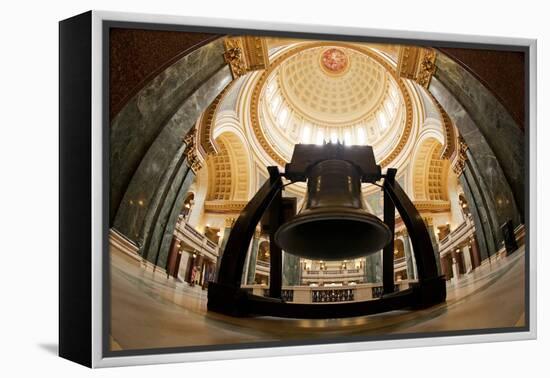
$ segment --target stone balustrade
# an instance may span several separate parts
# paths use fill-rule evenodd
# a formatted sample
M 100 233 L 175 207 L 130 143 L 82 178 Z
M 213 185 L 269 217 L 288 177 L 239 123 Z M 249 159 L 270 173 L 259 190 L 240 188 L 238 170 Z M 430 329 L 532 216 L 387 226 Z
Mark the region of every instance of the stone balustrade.
M 442 257 L 449 253 L 458 246 L 466 242 L 467 242 L 475 236 L 475 228 L 474 221 L 470 215 L 465 221 L 452 231 L 444 238 L 439 242 L 439 253 L 441 257 Z
M 282 289 L 284 300 L 288 302 L 299 303 L 316 303 L 339 302 L 361 301 L 372 300 L 379 298 L 383 290 L 382 283 L 361 283 L 363 284 L 347 285 L 303 286 L 283 286 Z M 264 296 L 268 296 L 269 292 L 269 285 L 243 285 L 242 288 L 255 295 Z M 395 290 L 399 291 L 407 289 L 413 283 L 418 282 L 415 280 L 403 280 L 395 282 Z
M 180 240 L 193 249 L 208 257 L 212 261 L 216 261 L 219 254 L 219 249 L 218 245 L 209 239 L 203 234 L 199 232 L 186 222 L 181 219 L 177 223 L 174 235 Z

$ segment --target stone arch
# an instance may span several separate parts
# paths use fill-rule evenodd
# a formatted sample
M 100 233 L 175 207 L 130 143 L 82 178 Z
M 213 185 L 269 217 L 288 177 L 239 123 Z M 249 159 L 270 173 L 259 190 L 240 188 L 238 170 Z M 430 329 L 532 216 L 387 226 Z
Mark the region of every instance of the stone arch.
M 207 201 L 244 201 L 248 200 L 250 195 L 251 167 L 251 161 L 245 145 L 237 133 L 227 131 L 220 134 L 216 139 L 219 149 L 218 154 L 211 156 L 207 162 L 209 175 Z
M 449 168 L 449 161 L 441 158 L 443 146 L 438 140 L 432 137 L 428 137 L 421 141 L 416 149 L 413 164 L 413 191 L 415 200 L 434 201 L 448 201 L 447 184 L 447 179 Z

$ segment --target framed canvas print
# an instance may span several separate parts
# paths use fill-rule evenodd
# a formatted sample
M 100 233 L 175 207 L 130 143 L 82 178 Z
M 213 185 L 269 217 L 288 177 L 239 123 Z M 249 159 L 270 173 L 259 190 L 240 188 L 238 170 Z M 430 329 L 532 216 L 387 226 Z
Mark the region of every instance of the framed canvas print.
M 535 284 L 536 280 L 536 108 L 536 44 L 535 40 L 266 23 L 91 11 L 60 22 L 60 356 L 93 367 L 463 343 L 536 338 Z

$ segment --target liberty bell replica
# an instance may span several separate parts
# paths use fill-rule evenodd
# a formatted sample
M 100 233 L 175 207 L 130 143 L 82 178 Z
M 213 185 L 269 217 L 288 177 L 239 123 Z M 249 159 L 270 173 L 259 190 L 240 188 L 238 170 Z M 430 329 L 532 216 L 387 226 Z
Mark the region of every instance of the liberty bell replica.
M 307 181 L 306 196 L 302 207 L 298 214 L 280 226 L 275 235 L 275 243 L 287 253 L 314 260 L 340 260 L 362 257 L 381 250 L 390 243 L 393 235 L 389 227 L 376 216 L 368 212 L 362 196 L 361 187 L 362 183 L 375 182 L 381 175 L 381 168 L 376 164 L 372 147 L 368 146 L 347 146 L 329 143 L 320 146 L 314 145 L 296 145 L 291 161 L 286 167 L 286 177 L 292 181 Z

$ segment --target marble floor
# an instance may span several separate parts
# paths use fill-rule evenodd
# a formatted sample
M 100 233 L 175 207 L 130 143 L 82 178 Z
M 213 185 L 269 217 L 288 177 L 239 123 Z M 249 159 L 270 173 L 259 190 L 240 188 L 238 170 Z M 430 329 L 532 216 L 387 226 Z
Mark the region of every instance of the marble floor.
M 473 272 L 448 285 L 446 303 L 418 311 L 396 311 L 369 316 L 341 319 L 306 320 L 265 317 L 251 318 L 234 318 L 206 311 L 207 292 L 173 279 L 167 279 L 165 274 L 144 267 L 135 259 L 111 247 L 111 350 L 140 349 L 279 341 L 351 336 L 418 333 L 441 331 L 451 331 L 524 326 L 525 282 L 524 278 L 525 256 L 523 247 L 510 256 L 484 264 Z

